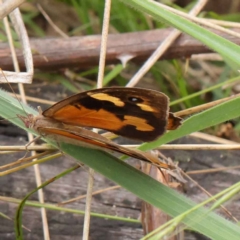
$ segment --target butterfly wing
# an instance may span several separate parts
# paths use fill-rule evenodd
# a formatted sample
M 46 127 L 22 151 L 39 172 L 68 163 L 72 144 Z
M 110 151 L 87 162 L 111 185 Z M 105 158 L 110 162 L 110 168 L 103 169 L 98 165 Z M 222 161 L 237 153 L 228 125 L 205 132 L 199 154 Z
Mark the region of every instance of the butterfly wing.
M 175 113 L 169 112 L 168 121 L 167 130 L 174 130 L 178 128 L 182 123 L 182 119 L 183 118 L 177 117 L 173 114 Z
M 169 100 L 167 96 L 160 92 L 152 90 L 137 88 L 130 88 L 119 87 L 115 88 L 105 88 L 87 91 L 72 96 L 57 103 L 42 113 L 45 117 L 52 118 L 58 121 L 76 126 L 91 127 L 107 130 L 119 135 L 130 138 L 145 141 L 152 141 L 163 134 L 166 130 L 168 124 L 169 106 Z
M 142 152 L 138 150 L 129 149 L 121 146 L 107 139 L 100 135 L 89 130 L 75 127 L 76 128 L 72 127 L 72 130 L 68 129 L 68 130 L 50 127 L 45 128 L 39 127 L 38 131 L 40 134 L 51 138 L 58 142 L 65 142 L 90 148 L 96 148 L 102 150 L 111 150 L 131 157 L 136 158 L 149 163 L 153 164 L 158 167 L 166 169 L 174 169 L 174 167 L 165 163 L 161 162 L 158 158 L 151 154 L 146 152 Z

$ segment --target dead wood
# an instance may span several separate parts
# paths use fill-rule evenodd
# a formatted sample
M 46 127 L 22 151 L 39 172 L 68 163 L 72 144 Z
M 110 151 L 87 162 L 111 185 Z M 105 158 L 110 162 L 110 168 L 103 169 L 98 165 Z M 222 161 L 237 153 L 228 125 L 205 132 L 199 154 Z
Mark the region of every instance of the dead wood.
M 77 67 L 79 69 L 84 69 L 96 66 L 98 66 L 101 35 L 93 35 L 89 36 L 64 38 L 53 38 L 31 39 L 31 45 L 33 53 L 34 63 L 35 69 L 54 70 L 61 68 Z M 109 34 L 107 54 L 106 58 L 107 64 L 113 64 L 120 63 L 119 57 L 126 54 L 134 56 L 133 61 L 137 63 L 145 61 L 149 56 L 169 34 L 173 29 L 162 29 L 160 30 L 154 30 L 138 32 L 117 34 Z M 204 44 L 185 34 L 182 34 L 163 56 L 161 59 L 168 59 L 185 58 L 189 57 L 193 54 L 208 53 L 212 52 L 212 50 L 208 49 Z M 7 43 L 0 43 L 0 65 L 3 70 L 12 70 L 12 61 L 9 47 Z M 218 31 L 212 31 L 217 34 L 237 44 L 240 44 L 240 39 Z M 23 71 L 24 67 L 23 56 L 21 50 L 17 48 L 17 54 L 20 65 Z M 239 32 L 239 30 L 234 29 L 234 30 Z

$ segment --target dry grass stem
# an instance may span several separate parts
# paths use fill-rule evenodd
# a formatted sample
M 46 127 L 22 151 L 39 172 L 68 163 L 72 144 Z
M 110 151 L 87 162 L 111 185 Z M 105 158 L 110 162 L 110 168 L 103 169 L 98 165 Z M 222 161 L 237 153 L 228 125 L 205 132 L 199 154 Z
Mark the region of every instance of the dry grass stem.
M 226 21 L 214 19 L 205 18 L 203 19 L 214 24 L 225 27 L 236 28 L 240 28 L 240 23 L 236 22 Z
M 53 146 L 45 144 L 41 145 L 37 145 L 29 146 L 26 148 L 26 146 L 0 146 L 0 151 L 42 151 L 51 150 L 55 150 L 57 149 L 53 147 Z
M 106 56 L 109 25 L 110 20 L 111 4 L 111 0 L 105 0 L 104 14 L 103 19 L 102 35 L 101 42 L 101 46 L 100 53 L 99 66 L 97 82 L 97 88 L 102 88 L 103 84 L 105 65 Z M 83 231 L 83 240 L 88 240 L 89 238 L 90 219 L 91 209 L 91 202 L 93 189 L 94 179 L 94 171 L 95 170 L 91 169 L 89 171 L 89 175 L 87 192 L 85 210 L 84 222 Z
M 56 103 L 56 102 L 48 100 L 37 98 L 28 96 L 24 97 L 27 98 L 25 99 L 31 102 L 34 102 L 48 105 L 52 105 Z M 10 93 L 11 96 L 19 98 L 20 96 L 21 95 L 17 94 Z
M 154 4 L 159 5 L 163 8 L 169 11 L 182 17 L 192 21 L 196 23 L 204 26 L 207 27 L 218 30 L 224 33 L 226 33 L 232 36 L 239 37 L 240 37 L 240 34 L 231 30 L 224 28 L 218 25 L 212 23 L 206 19 L 195 17 L 178 10 L 176 10 L 172 8 L 158 2 L 154 2 Z
M 206 133 L 198 132 L 194 132 L 196 133 L 191 133 L 190 136 L 194 137 L 208 141 L 209 141 L 221 144 L 227 144 L 232 145 L 230 144 L 235 145 L 240 143 L 229 140 L 221 138 L 216 136 L 210 135 Z
M 178 117 L 182 117 L 186 116 L 191 115 L 194 113 L 196 113 L 210 108 L 216 106 L 216 105 L 227 101 L 238 97 L 240 96 L 240 94 L 237 94 L 235 95 L 221 99 L 204 104 L 194 107 L 180 111 L 174 113 L 174 115 Z
M 1 2 L 0 15 L 0 19 L 2 19 L 12 12 L 13 11 L 23 3 L 27 0 L 5 0 L 5 2 L 4 0 L 2 4 Z
M 240 166 L 231 166 L 229 167 L 223 167 L 208 169 L 201 170 L 197 170 L 187 171 L 186 174 L 190 175 L 205 174 L 210 173 L 214 173 L 218 172 L 227 171 L 235 169 L 239 169 L 240 167 Z
M 240 144 L 165 144 L 167 145 L 162 145 L 155 149 L 162 150 L 239 150 L 240 148 Z M 141 145 L 121 145 L 128 148 L 136 148 L 140 146 Z
M 29 163 L 13 168 L 12 169 L 1 172 L 0 173 L 0 177 L 13 173 L 26 168 L 31 166 L 35 166 L 36 164 L 40 164 L 51 160 L 62 155 L 61 153 L 57 153 L 57 154 L 52 155 L 48 157 L 46 157 L 42 159 L 33 161 Z
M 116 186 L 112 186 L 107 188 L 102 189 L 92 192 L 92 196 L 95 195 L 109 191 L 114 190 L 122 187 L 117 185 Z M 60 206 L 66 205 L 67 204 L 72 203 L 79 200 L 86 198 L 87 195 L 83 195 L 79 196 L 75 198 L 73 198 L 69 200 L 59 203 L 57 204 Z
M 11 20 L 15 30 L 21 43 L 22 49 L 23 47 L 23 54 L 27 72 L 22 72 L 18 71 L 14 72 L 7 71 L 3 71 L 4 75 L 0 75 L 0 82 L 5 82 L 6 84 L 6 79 L 7 77 L 7 82 L 16 83 L 30 83 L 32 82 L 33 72 L 34 72 L 33 67 L 33 62 L 30 44 L 29 41 L 27 34 L 19 9 L 15 9 L 10 15 Z M 15 70 L 17 68 L 16 64 L 16 55 L 13 44 L 13 38 L 12 40 L 9 24 L 6 18 L 5 17 L 4 21 L 6 32 L 8 36 L 9 45 L 11 50 L 11 55 L 15 60 L 13 60 Z
M 191 56 L 190 60 L 203 61 L 223 61 L 223 59 L 219 54 L 215 53 L 208 53 L 204 54 L 195 54 L 191 55 Z
M 193 183 L 202 191 L 209 197 L 213 197 L 213 195 L 209 193 L 209 192 L 196 182 L 196 181 L 186 174 L 183 173 L 186 178 L 187 178 Z M 238 222 L 238 221 L 228 209 L 222 205 L 220 205 L 220 208 L 231 218 L 236 222 Z M 217 201 L 217 199 L 214 200 Z
M 38 158 L 48 155 L 53 152 L 51 151 L 47 151 L 39 154 L 35 154 L 34 156 L 22 158 L 14 162 L 0 166 L 0 170 L 1 170 L 15 166 L 26 162 L 31 161 Z
M 62 31 L 51 19 L 45 11 L 41 6 L 40 4 L 37 4 L 37 7 L 44 17 L 49 24 L 61 37 L 65 38 L 69 38 L 69 36 Z

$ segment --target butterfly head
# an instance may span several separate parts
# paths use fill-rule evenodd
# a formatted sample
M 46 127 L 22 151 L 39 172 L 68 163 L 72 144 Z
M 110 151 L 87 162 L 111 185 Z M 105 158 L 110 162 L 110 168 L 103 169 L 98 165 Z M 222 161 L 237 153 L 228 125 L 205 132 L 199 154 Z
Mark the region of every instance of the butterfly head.
M 17 115 L 23 122 L 24 123 L 26 128 L 33 128 L 35 120 L 34 119 L 34 115 L 30 114 L 26 115 L 28 116 Z

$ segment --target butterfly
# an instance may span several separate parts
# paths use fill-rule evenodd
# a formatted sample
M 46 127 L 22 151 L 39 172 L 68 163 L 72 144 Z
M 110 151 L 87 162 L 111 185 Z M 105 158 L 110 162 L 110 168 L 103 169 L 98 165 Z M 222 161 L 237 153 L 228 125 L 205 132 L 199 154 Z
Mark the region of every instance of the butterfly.
M 73 144 L 104 150 L 111 150 L 145 161 L 150 162 L 162 168 L 169 168 L 169 165 L 160 161 L 157 157 L 152 154 L 133 149 L 129 149 L 119 145 L 100 135 L 85 128 L 86 127 L 97 128 L 109 131 L 121 136 L 146 142 L 152 141 L 164 134 L 168 130 L 173 130 L 180 126 L 182 119 L 169 112 L 169 98 L 164 94 L 158 91 L 140 88 L 111 87 L 109 88 L 103 88 L 82 92 L 58 102 L 49 108 L 42 112 L 37 116 L 30 114 L 26 116 L 19 116 L 27 128 L 31 128 L 37 132 L 42 136 L 46 136 L 58 141 L 66 141 Z

